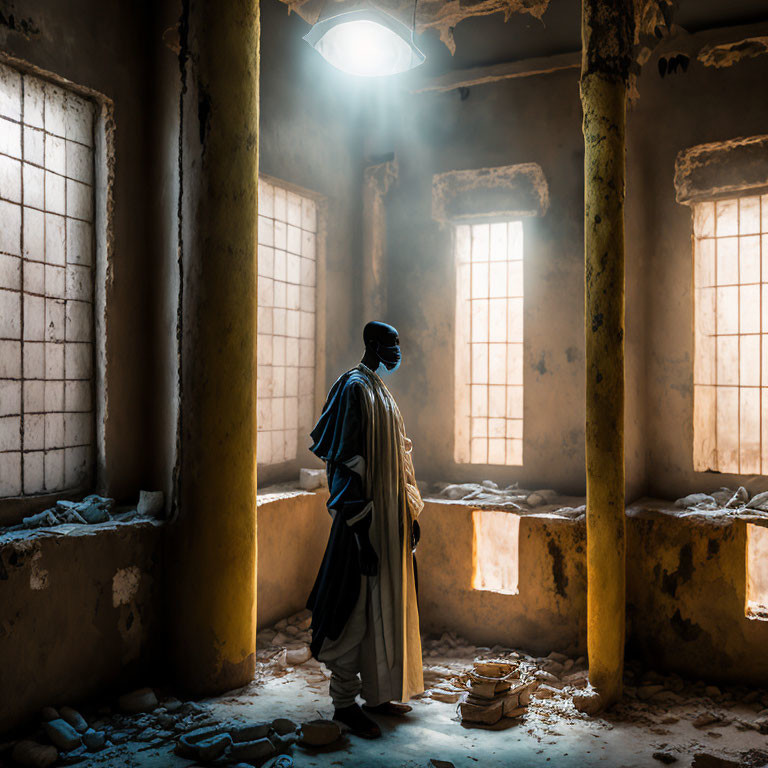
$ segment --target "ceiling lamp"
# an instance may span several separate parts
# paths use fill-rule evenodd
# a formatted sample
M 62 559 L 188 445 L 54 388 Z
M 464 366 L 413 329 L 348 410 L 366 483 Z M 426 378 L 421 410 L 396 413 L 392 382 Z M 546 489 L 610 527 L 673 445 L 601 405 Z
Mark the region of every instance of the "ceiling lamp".
M 346 73 L 359 76 L 372 77 L 395 75 L 417 67 L 425 61 L 425 54 L 414 44 L 413 29 L 381 10 L 372 8 L 359 8 L 318 21 L 303 38 L 333 66 Z

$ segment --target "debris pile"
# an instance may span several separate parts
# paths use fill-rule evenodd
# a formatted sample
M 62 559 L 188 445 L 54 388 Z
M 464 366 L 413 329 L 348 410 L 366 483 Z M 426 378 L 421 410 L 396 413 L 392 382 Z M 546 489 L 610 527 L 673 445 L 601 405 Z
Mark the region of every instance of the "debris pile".
M 462 722 L 477 723 L 488 725 L 494 725 L 503 718 L 516 718 L 525 714 L 531 698 L 531 694 L 537 685 L 537 682 L 522 682 L 517 664 L 497 661 L 481 661 L 475 663 L 472 670 L 468 674 L 467 692 L 463 695 L 459 705 L 459 710 Z
M 724 487 L 710 494 L 702 493 L 692 493 L 675 501 L 675 506 L 689 514 L 716 514 L 722 516 L 740 516 L 751 515 L 757 517 L 768 517 L 768 490 L 752 495 L 742 486 L 735 490 Z
M 444 482 L 418 484 L 423 496 L 449 500 L 470 501 L 478 505 L 491 505 L 495 508 L 516 510 L 525 513 L 535 510 L 540 511 L 557 509 L 558 513 L 576 518 L 585 515 L 586 505 L 567 506 L 567 502 L 574 498 L 562 496 L 552 489 L 532 490 L 520 488 L 517 483 L 502 488 L 494 481 L 486 480 L 480 483 L 465 483 L 455 484 Z
M 36 514 L 23 518 L 22 523 L 4 528 L 0 528 L 0 532 L 5 532 L 59 526 L 67 524 L 92 525 L 113 521 L 125 522 L 138 518 L 161 518 L 164 510 L 164 495 L 162 491 L 141 491 L 139 495 L 139 500 L 136 506 L 115 506 L 115 500 L 94 494 L 88 495 L 80 501 L 61 499 L 52 507 Z

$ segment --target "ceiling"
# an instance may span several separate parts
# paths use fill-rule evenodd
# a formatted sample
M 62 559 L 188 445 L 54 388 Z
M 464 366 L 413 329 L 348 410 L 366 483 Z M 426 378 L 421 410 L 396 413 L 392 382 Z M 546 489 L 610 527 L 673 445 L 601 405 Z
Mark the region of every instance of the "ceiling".
M 433 30 L 417 36 L 417 43 L 427 55 L 427 62 L 419 69 L 422 76 L 436 75 L 448 71 L 580 50 L 580 0 L 550 0 L 549 6 L 540 20 L 528 14 L 515 13 L 506 24 L 502 13 L 467 18 L 455 27 L 456 53 L 452 55 Z M 679 0 L 674 22 L 691 33 L 705 29 L 768 21 L 768 0 Z

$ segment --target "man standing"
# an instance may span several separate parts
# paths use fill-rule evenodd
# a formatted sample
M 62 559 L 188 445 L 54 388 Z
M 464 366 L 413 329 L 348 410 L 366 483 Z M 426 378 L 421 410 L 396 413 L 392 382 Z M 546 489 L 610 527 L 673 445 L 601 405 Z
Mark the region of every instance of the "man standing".
M 402 703 L 423 690 L 422 660 L 413 555 L 419 534 L 416 519 L 424 506 L 414 477 L 410 440 L 406 437 L 401 415 L 394 399 L 376 371 L 391 372 L 399 367 L 401 355 L 397 330 L 383 323 L 370 321 L 364 328 L 365 355 L 359 365 L 341 376 L 332 387 L 318 423 L 312 431 L 312 451 L 326 462 L 330 495 L 327 505 L 333 520 L 326 551 L 308 605 L 312 615 L 312 654 L 331 670 L 330 694 L 335 708 L 334 718 L 348 725 L 353 733 L 371 739 L 381 735 L 380 729 L 355 702 L 361 693 L 368 711 L 399 716 L 411 709 Z

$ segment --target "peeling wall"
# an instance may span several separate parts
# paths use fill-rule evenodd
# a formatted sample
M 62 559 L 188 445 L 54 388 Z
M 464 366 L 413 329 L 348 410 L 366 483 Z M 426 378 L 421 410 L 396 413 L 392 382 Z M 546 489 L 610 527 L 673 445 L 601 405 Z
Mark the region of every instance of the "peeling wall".
M 472 590 L 473 552 L 472 504 L 428 500 L 420 517 L 422 536 L 417 552 L 421 632 L 455 631 L 473 643 L 491 646 L 498 643 L 545 653 L 555 650 L 583 654 L 586 640 L 586 574 L 584 521 L 534 514 L 519 518 L 519 595 Z M 258 625 L 261 629 L 304 608 L 324 553 L 331 522 L 325 506 L 327 493 L 286 492 L 260 496 L 258 511 Z
M 304 609 L 320 566 L 331 526 L 331 519 L 325 506 L 328 496 L 327 491 L 312 493 L 298 491 L 259 495 L 257 510 L 258 542 L 257 577 L 257 626 L 259 630 L 269 626 L 278 620 Z
M 643 500 L 628 510 L 627 531 L 627 575 L 628 655 L 641 657 L 652 669 L 677 672 L 691 679 L 765 686 L 768 682 L 768 659 L 764 651 L 768 644 L 768 620 L 746 619 L 746 523 L 730 520 L 721 524 L 676 516 L 671 505 Z
M 157 596 L 161 583 L 159 576 L 160 526 L 152 522 L 120 524 L 70 525 L 5 535 L 0 543 L 0 660 L 0 734 L 22 723 L 45 706 L 72 705 L 97 695 L 117 694 L 144 681 L 155 680 L 154 666 L 158 650 L 160 611 Z
M 519 555 L 519 594 L 511 595 L 472 589 L 473 547 L 472 504 L 427 501 L 419 520 L 423 532 L 417 555 L 419 582 L 419 607 L 422 632 L 440 633 L 453 630 L 474 644 L 491 646 L 498 644 L 527 649 L 543 655 L 555 650 L 573 655 L 584 654 L 586 646 L 586 531 L 585 522 L 534 514 L 520 517 L 519 538 L 519 553 L 508 553 L 511 558 Z

